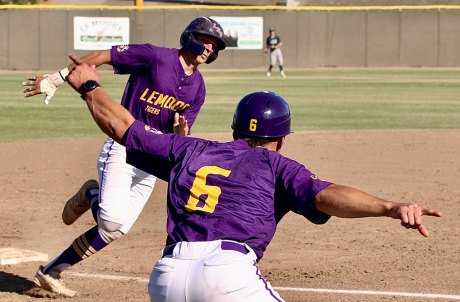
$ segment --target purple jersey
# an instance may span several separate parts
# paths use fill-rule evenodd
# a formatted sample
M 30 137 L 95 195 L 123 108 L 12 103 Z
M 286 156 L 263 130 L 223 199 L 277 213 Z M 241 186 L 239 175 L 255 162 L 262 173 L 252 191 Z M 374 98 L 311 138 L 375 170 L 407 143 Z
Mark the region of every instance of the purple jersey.
M 189 129 L 192 126 L 204 102 L 206 92 L 203 77 L 197 69 L 191 76 L 186 76 L 183 68 L 179 59 L 179 53 L 178 49 L 159 47 L 149 44 L 132 44 L 126 45 L 113 46 L 111 50 L 111 61 L 116 74 L 130 74 L 121 102 L 122 106 L 129 110 L 135 119 L 141 121 L 145 124 L 164 133 L 173 133 L 173 119 L 175 112 L 179 112 L 187 118 Z
M 302 165 L 275 152 L 262 148 L 251 148 L 244 140 L 222 143 L 195 138 L 156 134 L 146 131 L 145 126 L 136 120 L 125 136 L 128 163 L 169 182 L 168 191 L 168 215 L 167 230 L 168 236 L 166 244 L 172 244 L 181 241 L 204 241 L 224 239 L 246 243 L 255 251 L 259 260 L 274 235 L 277 224 L 289 210 L 302 215 L 312 222 L 318 224 L 324 223 L 331 217 L 317 210 L 314 201 L 316 194 L 331 184 L 319 179 Z

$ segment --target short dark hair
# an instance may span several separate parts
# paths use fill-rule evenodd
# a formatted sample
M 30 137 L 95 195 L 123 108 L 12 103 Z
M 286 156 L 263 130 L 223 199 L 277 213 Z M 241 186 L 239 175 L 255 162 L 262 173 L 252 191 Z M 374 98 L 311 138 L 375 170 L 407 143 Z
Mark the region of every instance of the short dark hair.
M 270 138 L 263 137 L 253 137 L 239 133 L 235 131 L 233 131 L 233 138 L 234 140 L 238 139 L 242 139 L 246 141 L 251 148 L 255 148 L 256 147 L 265 145 L 265 144 L 278 141 L 280 137 L 268 137 Z

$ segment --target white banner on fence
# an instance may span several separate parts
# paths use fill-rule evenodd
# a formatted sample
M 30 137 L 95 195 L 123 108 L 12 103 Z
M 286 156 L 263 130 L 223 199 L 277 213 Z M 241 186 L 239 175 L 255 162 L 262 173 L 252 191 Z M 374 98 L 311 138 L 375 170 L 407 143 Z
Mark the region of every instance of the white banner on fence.
M 220 23 L 224 30 L 224 37 L 228 48 L 243 49 L 261 49 L 264 47 L 263 42 L 263 17 L 228 17 L 214 16 L 216 17 L 210 17 Z
M 112 45 L 129 44 L 129 18 L 125 17 L 88 17 L 74 16 L 74 49 L 81 50 L 94 50 L 109 49 Z

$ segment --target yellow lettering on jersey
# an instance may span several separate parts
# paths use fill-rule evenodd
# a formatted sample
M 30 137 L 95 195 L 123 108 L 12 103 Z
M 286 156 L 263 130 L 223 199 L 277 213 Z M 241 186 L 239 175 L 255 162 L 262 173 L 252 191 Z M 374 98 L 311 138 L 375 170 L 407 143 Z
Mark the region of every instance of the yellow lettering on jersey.
M 171 105 L 170 109 L 174 111 L 176 111 L 178 107 L 180 107 L 184 105 L 185 103 L 181 101 L 175 100 L 177 101 L 173 104 L 175 105 Z
M 159 93 L 155 91 L 153 91 L 147 100 L 148 103 L 153 104 L 152 98 L 153 100 Z
M 149 90 L 148 87 L 141 96 L 140 99 L 141 100 L 146 101 L 145 97 L 147 94 Z
M 155 106 L 158 106 L 163 108 L 170 109 L 173 111 L 182 111 L 190 106 L 190 104 L 187 104 L 182 101 L 178 100 L 173 96 L 155 91 L 150 92 L 147 87 L 142 94 L 139 99 Z M 154 113 L 153 109 L 146 108 L 146 111 L 156 114 L 159 114 L 159 108 L 157 113 Z
M 191 104 L 185 104 L 180 108 L 178 108 L 178 111 L 182 111 L 191 106 L 189 105 Z
M 154 104 L 154 105 L 158 105 L 162 106 L 165 101 L 169 96 L 169 95 L 160 94 L 156 100 Z
M 170 103 L 175 101 L 176 99 L 172 96 L 171 95 L 163 105 L 162 107 L 165 108 L 170 108 Z
M 151 113 L 155 115 L 159 115 L 160 113 L 160 109 L 156 108 L 153 107 L 148 105 L 147 107 L 146 105 L 145 111 Z
M 173 98 L 175 99 L 171 101 L 168 105 L 171 110 L 172 110 L 172 107 L 176 104 L 177 100 L 178 99 Z
M 227 177 L 230 175 L 231 171 L 215 166 L 203 166 L 196 172 L 196 176 L 190 191 L 190 196 L 188 201 L 185 207 L 188 212 L 199 210 L 198 211 L 213 213 L 218 202 L 218 198 L 221 193 L 221 188 L 217 186 L 206 185 L 206 180 L 207 176 L 211 174 L 224 176 Z M 199 199 L 200 195 L 207 195 L 207 197 L 204 201 L 204 205 L 202 207 L 198 207 Z

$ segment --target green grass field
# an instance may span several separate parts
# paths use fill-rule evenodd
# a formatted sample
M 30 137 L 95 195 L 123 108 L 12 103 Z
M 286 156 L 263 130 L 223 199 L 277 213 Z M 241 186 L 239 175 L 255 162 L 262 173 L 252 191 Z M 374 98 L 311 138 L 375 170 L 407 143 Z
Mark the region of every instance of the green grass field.
M 286 98 L 290 104 L 293 118 L 293 131 L 324 130 L 419 129 L 460 129 L 460 70 L 416 69 L 401 70 L 387 69 L 380 70 L 368 69 L 313 69 L 311 70 L 287 70 L 288 79 L 280 79 L 276 70 L 270 78 L 266 78 L 264 70 L 254 71 L 221 71 L 203 70 L 207 88 L 207 100 L 192 130 L 195 134 L 213 132 L 229 132 L 234 108 L 239 99 L 247 93 L 257 90 L 272 90 Z M 40 73 L 1 71 L 0 76 L 0 141 L 101 136 L 84 103 L 68 85 L 61 86 L 48 106 L 44 105 L 42 96 L 37 96 L 27 99 L 23 97 L 21 82 L 28 77 Z M 101 83 L 114 99 L 120 100 L 127 77 L 114 75 L 109 72 L 102 72 Z

